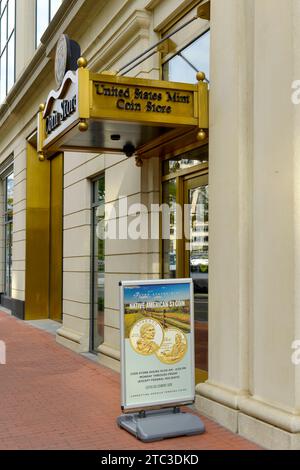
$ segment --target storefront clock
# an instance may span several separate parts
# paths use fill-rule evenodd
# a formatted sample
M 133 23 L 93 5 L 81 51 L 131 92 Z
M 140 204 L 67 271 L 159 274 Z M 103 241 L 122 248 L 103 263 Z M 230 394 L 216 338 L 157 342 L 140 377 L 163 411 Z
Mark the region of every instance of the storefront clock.
M 69 39 L 69 38 L 66 34 L 62 34 L 59 39 L 57 45 L 56 49 L 55 62 L 55 77 L 58 89 L 61 85 L 64 77 L 67 71 L 71 70 L 75 71 L 78 67 L 77 65 L 77 61 L 81 54 L 81 52 L 79 44 L 73 40 Z

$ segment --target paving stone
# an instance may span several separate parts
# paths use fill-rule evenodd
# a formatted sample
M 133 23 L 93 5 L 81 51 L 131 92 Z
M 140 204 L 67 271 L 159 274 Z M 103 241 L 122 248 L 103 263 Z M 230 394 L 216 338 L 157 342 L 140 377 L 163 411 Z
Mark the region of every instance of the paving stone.
M 7 365 L 0 365 L 0 390 L 1 402 L 0 425 L 0 450 L 9 449 L 84 449 L 113 450 L 126 449 L 179 450 L 224 449 L 255 450 L 259 447 L 232 433 L 202 416 L 207 432 L 201 436 L 181 437 L 148 444 L 139 441 L 116 425 L 116 419 L 120 414 L 120 379 L 119 374 L 71 351 L 56 343 L 54 335 L 34 327 L 0 311 L 0 339 L 6 342 L 7 356 Z

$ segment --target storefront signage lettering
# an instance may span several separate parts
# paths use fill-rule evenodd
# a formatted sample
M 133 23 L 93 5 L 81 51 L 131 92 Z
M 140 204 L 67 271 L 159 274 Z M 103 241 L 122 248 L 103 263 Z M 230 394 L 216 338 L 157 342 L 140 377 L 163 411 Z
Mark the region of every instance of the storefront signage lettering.
M 66 99 L 61 101 L 58 110 L 53 110 L 52 114 L 46 118 L 46 132 L 48 135 L 62 124 L 63 121 L 66 121 L 67 118 L 76 112 L 77 104 L 77 100 L 76 95 L 71 99 Z
M 187 104 L 191 104 L 191 96 L 186 94 L 181 93 L 178 91 L 171 91 L 163 90 L 162 92 L 158 91 L 146 91 L 138 87 L 120 87 L 112 85 L 103 84 L 99 82 L 95 82 L 96 95 L 103 97 L 116 98 L 115 103 L 115 108 L 121 111 L 130 111 L 152 113 L 162 113 L 171 114 L 173 110 L 172 106 L 174 103 Z

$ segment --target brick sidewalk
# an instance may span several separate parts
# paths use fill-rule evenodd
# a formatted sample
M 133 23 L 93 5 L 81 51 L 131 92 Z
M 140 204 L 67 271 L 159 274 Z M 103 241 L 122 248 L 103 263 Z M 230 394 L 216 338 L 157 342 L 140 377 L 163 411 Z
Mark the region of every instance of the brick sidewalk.
M 0 420 L 0 450 L 7 449 L 103 449 L 107 450 L 122 449 L 146 449 L 185 450 L 213 449 L 254 450 L 258 447 L 205 418 L 206 433 L 200 436 L 176 438 L 149 444 L 142 443 L 116 425 L 116 418 L 120 413 L 120 393 L 119 374 L 97 364 L 57 344 L 54 336 L 33 327 L 0 311 L 0 339 L 7 343 L 7 365 L 0 365 L 0 395 L 1 399 Z

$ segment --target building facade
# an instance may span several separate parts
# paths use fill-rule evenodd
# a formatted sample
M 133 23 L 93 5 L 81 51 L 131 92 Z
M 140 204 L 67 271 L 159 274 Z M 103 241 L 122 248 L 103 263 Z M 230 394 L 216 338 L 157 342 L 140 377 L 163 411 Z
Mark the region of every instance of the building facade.
M 199 410 L 228 428 L 268 448 L 300 449 L 300 367 L 297 363 L 297 348 L 300 342 L 300 312 L 298 281 L 300 275 L 298 127 L 300 123 L 300 109 L 293 98 L 300 78 L 300 2 L 296 0 L 214 0 L 202 2 L 197 0 L 0 0 L 0 103 L 1 285 L 1 304 L 23 320 L 51 319 L 61 323 L 56 336 L 58 342 L 79 353 L 93 351 L 101 363 L 118 370 L 120 357 L 119 310 L 119 280 L 193 277 L 195 290 L 196 404 Z M 79 43 L 92 73 L 107 71 L 131 77 L 195 83 L 197 71 L 205 72 L 209 84 L 209 132 L 200 140 L 140 161 L 123 153 L 97 153 L 89 151 L 65 151 L 41 162 L 37 147 L 37 112 L 51 90 L 55 90 L 54 61 L 56 45 L 62 33 Z M 160 231 L 169 226 L 169 238 L 144 236 L 142 231 L 162 202 L 170 211 L 159 215 Z M 139 237 L 120 236 L 104 239 L 99 236 L 101 225 L 115 222 L 118 229 L 134 224 Z M 149 47 L 167 36 L 165 41 L 139 63 L 127 65 Z M 190 235 L 188 246 L 184 237 L 177 236 L 183 224 Z M 190 209 L 179 217 L 178 208 L 187 203 Z M 137 204 L 144 205 L 140 213 Z

